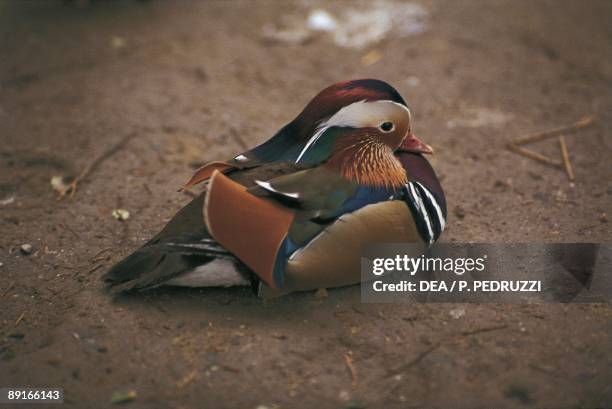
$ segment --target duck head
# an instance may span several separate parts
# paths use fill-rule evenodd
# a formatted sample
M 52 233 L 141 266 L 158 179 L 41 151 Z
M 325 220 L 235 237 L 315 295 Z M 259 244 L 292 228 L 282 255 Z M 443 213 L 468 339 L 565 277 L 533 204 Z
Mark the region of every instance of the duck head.
M 251 162 L 295 161 L 311 138 L 334 117 L 341 118 L 348 113 L 356 113 L 367 114 L 360 109 L 364 104 L 381 101 L 393 102 L 408 109 L 407 104 L 398 92 L 386 82 L 374 79 L 360 79 L 336 83 L 324 89 L 315 96 L 295 119 L 286 125 L 269 140 L 249 151 L 236 156 L 231 162 L 243 163 L 247 165 Z M 409 132 L 402 150 L 419 153 L 433 153 L 433 149 L 419 140 L 416 136 Z
M 330 118 L 320 124 L 311 137 L 306 142 L 295 160 L 296 163 L 312 164 L 325 163 L 325 166 L 339 172 L 344 178 L 355 181 L 360 184 L 381 187 L 402 187 L 407 181 L 407 175 L 401 163 L 395 155 L 397 151 L 409 147 L 412 151 L 429 147 L 418 140 L 418 145 L 414 145 L 414 137 L 411 133 L 410 112 L 405 105 L 387 100 L 377 101 L 358 101 L 342 108 Z
M 392 145 L 396 143 L 398 138 L 403 137 L 399 147 L 393 148 L 397 157 L 404 166 L 410 178 L 411 173 L 418 174 L 422 173 L 436 181 L 435 174 L 422 154 L 433 154 L 433 149 L 415 136 L 412 132 L 410 124 L 410 112 L 406 103 L 397 90 L 384 81 L 373 79 L 358 79 L 334 84 L 324 89 L 313 98 L 296 118 L 283 127 L 271 139 L 248 151 L 244 152 L 225 162 L 212 162 L 197 170 L 184 187 L 192 186 L 208 178 L 214 170 L 227 171 L 255 167 L 264 163 L 290 161 L 307 161 L 312 162 L 325 160 L 321 153 L 331 153 L 320 145 L 328 138 L 319 139 L 325 131 L 327 136 L 334 132 L 328 132 L 331 124 L 337 133 L 340 124 L 349 118 L 353 121 L 351 129 L 366 128 L 376 129 L 380 134 L 386 136 L 387 143 Z M 408 113 L 406 135 L 400 135 L 404 130 L 399 128 L 403 123 L 390 121 L 376 122 L 380 119 L 367 109 L 376 106 L 385 106 L 385 104 L 394 104 Z M 315 140 L 320 148 L 307 152 Z M 388 125 L 384 122 L 391 122 L 395 128 L 389 131 L 384 131 Z M 327 141 L 329 145 L 336 138 L 331 138 Z

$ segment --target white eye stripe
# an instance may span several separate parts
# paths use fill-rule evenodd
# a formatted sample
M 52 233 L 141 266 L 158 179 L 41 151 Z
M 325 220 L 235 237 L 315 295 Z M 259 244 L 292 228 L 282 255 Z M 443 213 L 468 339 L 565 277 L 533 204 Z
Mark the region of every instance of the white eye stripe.
M 409 109 L 406 106 L 390 100 L 386 100 L 370 101 L 362 100 L 348 105 L 342 108 L 329 118 L 321 123 L 316 129 L 313 135 L 307 142 L 295 160 L 296 163 L 300 161 L 306 152 L 316 143 L 326 130 L 332 127 L 347 127 L 358 128 L 370 126 L 377 126 L 376 123 L 372 123 L 372 119 L 386 116 L 388 113 L 389 104 L 399 107 L 407 112 L 409 119 L 411 114 Z M 395 123 L 390 131 L 382 131 L 385 132 L 392 132 L 395 128 Z M 390 121 L 383 121 L 380 125 L 385 122 L 392 122 Z
M 323 126 L 347 126 L 356 127 L 375 126 L 375 124 L 367 123 L 368 119 L 379 118 L 387 114 L 389 109 L 389 104 L 398 107 L 407 112 L 409 119 L 411 116 L 411 112 L 406 106 L 389 100 L 370 101 L 362 100 L 346 106 L 342 108 L 327 120 L 320 125 Z

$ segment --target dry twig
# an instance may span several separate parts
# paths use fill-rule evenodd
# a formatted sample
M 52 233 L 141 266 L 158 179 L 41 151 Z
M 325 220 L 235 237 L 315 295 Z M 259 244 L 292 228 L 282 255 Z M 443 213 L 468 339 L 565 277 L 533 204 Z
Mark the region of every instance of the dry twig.
M 509 327 L 505 324 L 500 325 L 488 327 L 480 328 L 472 330 L 468 330 L 461 332 L 461 335 L 466 336 L 474 335 L 482 333 L 488 332 L 505 329 Z
M 440 347 L 440 343 L 436 343 L 431 346 L 423 351 L 410 361 L 400 366 L 395 369 L 388 372 L 386 378 L 390 378 L 396 375 L 398 375 L 404 372 L 420 362 L 422 360 L 428 355 Z
M 26 313 L 25 310 L 18 318 L 15 322 L 15 327 L 19 325 L 19 324 L 23 319 Z
M 96 169 L 100 164 L 124 148 L 127 143 L 136 136 L 136 133 L 131 133 L 123 138 L 117 143 L 104 152 L 94 160 L 88 163 L 78 176 L 71 181 L 65 189 L 60 192 L 58 199 L 59 201 L 69 193 L 71 198 L 76 194 L 77 184 L 83 180 Z
M 544 164 L 555 167 L 560 168 L 562 167 L 562 163 L 546 156 L 530 150 L 526 149 L 522 147 L 511 144 L 507 147 L 514 152 L 520 155 L 537 161 Z
M 573 124 L 552 129 L 520 137 L 513 139 L 510 143 L 515 146 L 522 145 L 542 140 L 563 134 L 565 133 L 574 132 L 580 129 L 585 128 L 589 126 L 594 122 L 595 116 L 593 115 L 589 115 L 584 117 L 577 122 Z
M 563 159 L 563 162 L 565 170 L 570 181 L 574 181 L 574 175 L 572 165 L 570 161 L 567 145 L 565 141 L 564 135 L 560 135 L 559 138 L 559 142 Z
M 573 124 L 516 138 L 507 143 L 507 148 L 520 155 L 560 169 L 564 168 L 571 182 L 574 180 L 574 176 L 572 166 L 569 159 L 569 155 L 563 134 L 573 132 L 587 127 L 594 123 L 595 115 L 589 115 L 584 117 L 577 122 Z M 541 154 L 522 147 L 522 145 L 539 141 L 549 138 L 559 136 L 559 142 L 561 147 L 563 162 L 558 161 Z
M 103 266 L 103 264 L 99 264 L 89 269 L 87 273 L 90 274 L 97 270 L 98 269 Z
M 352 383 L 353 387 L 355 387 L 357 383 L 357 374 L 356 369 L 354 366 L 352 357 L 348 354 L 344 354 L 344 359 L 347 366 L 349 370 L 351 375 Z
M 101 250 L 93 256 L 90 259 L 91 262 L 94 263 L 102 259 L 107 258 L 105 257 L 100 258 L 101 255 L 106 252 L 113 250 L 112 246 Z

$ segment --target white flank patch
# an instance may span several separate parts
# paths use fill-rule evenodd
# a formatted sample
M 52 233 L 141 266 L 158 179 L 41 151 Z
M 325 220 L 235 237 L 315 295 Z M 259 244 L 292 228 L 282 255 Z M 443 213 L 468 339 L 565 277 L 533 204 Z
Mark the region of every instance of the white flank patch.
M 237 156 L 233 159 L 239 161 L 244 161 L 248 159 L 245 155 L 240 154 L 240 155 Z
M 250 280 L 243 274 L 235 268 L 234 262 L 226 259 L 216 259 L 206 264 L 200 266 L 195 269 L 166 282 L 165 285 L 189 287 L 219 287 L 242 286 L 246 286 L 250 285 Z

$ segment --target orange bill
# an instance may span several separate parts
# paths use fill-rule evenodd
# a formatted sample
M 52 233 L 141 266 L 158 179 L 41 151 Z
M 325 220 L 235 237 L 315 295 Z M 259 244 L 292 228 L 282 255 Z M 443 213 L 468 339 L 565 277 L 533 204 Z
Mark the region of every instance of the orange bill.
M 203 209 L 205 223 L 212 237 L 243 262 L 261 278 L 268 285 L 273 288 L 277 288 L 273 275 L 277 253 L 293 221 L 295 215 L 293 211 L 270 200 L 255 196 L 247 192 L 245 187 L 233 181 L 219 171 L 214 171 L 210 179 Z
M 185 185 L 181 189 L 189 188 L 211 177 L 214 171 L 216 170 L 224 172 L 235 167 L 225 162 L 214 161 L 206 164 L 199 168 Z

